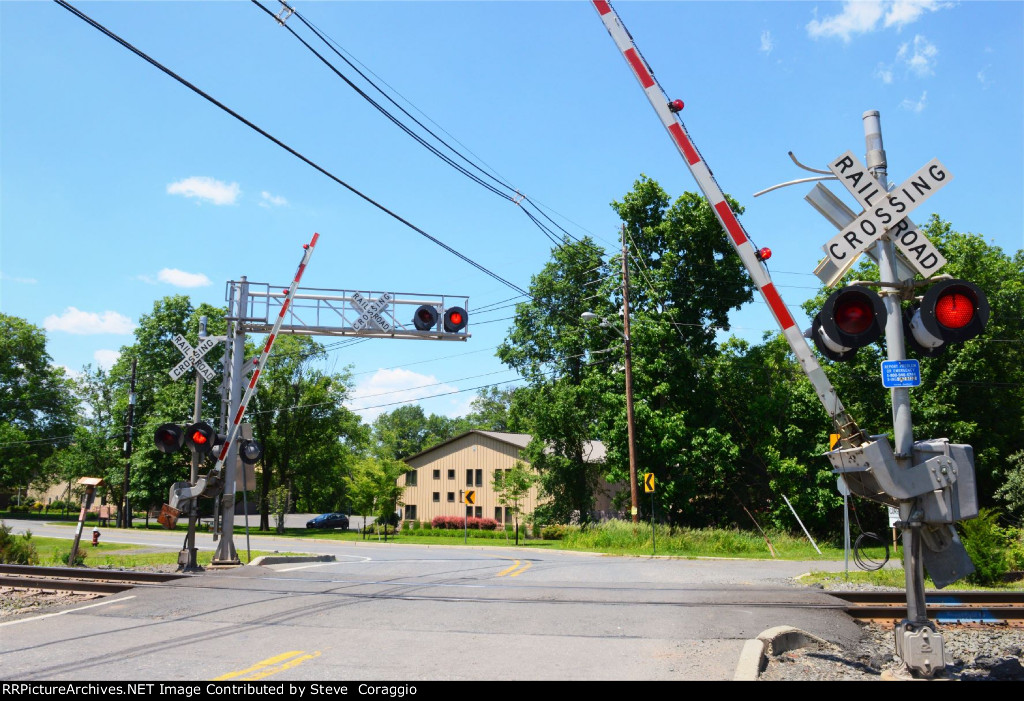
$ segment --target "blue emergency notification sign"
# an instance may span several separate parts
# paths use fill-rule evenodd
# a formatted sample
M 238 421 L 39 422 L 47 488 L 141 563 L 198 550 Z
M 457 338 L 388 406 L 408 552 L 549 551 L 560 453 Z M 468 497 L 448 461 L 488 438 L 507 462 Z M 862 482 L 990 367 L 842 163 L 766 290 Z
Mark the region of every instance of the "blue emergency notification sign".
M 883 386 L 887 388 L 900 387 L 913 387 L 920 386 L 921 380 L 919 360 L 914 359 L 886 361 L 881 362 L 881 376 Z

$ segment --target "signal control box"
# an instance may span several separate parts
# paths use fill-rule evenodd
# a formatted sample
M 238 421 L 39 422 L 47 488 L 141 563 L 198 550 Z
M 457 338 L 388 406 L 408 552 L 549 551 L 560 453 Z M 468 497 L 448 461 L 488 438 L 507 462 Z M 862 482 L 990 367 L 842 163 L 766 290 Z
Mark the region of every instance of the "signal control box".
M 886 435 L 874 435 L 869 443 L 853 448 L 836 450 L 826 454 L 836 473 L 841 475 L 853 493 L 873 501 L 896 506 L 902 501 L 917 500 L 920 511 L 920 522 L 931 524 L 949 524 L 976 517 L 978 513 L 978 504 L 973 452 L 971 445 L 950 443 L 946 438 L 915 442 L 913 449 L 913 464 L 909 467 L 900 467 Z

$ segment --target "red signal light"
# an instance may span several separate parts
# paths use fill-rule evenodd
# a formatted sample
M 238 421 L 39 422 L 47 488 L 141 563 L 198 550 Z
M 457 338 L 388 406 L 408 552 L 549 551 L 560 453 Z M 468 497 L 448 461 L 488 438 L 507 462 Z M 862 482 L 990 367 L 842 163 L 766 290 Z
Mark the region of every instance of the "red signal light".
M 869 328 L 875 319 L 873 308 L 868 299 L 861 297 L 852 297 L 838 302 L 833 313 L 836 324 L 843 332 L 851 334 L 861 334 Z
M 434 329 L 437 323 L 438 317 L 438 311 L 433 305 L 421 305 L 415 312 L 413 318 L 414 327 L 418 330 L 423 331 L 428 331 Z
M 866 287 L 854 285 L 843 288 L 831 294 L 813 322 L 810 336 L 820 352 L 833 361 L 851 361 L 859 348 L 872 343 L 880 337 L 887 312 L 879 295 Z
M 212 427 L 206 423 L 201 421 L 186 427 L 186 443 L 188 447 L 201 457 L 204 457 L 211 452 L 216 434 Z
M 466 326 L 468 322 L 468 314 L 462 307 L 451 307 L 445 311 L 443 321 L 444 330 L 449 333 L 455 333 L 463 330 Z
M 935 315 L 938 322 L 947 328 L 958 329 L 965 327 L 973 320 L 975 312 L 974 303 L 967 295 L 959 292 L 952 292 L 939 298 L 935 307 Z
M 182 448 L 184 440 L 184 435 L 181 428 L 175 424 L 163 424 L 157 428 L 154 434 L 154 442 L 157 449 L 166 454 L 172 454 L 177 452 Z
M 984 292 L 975 284 L 961 279 L 946 279 L 934 284 L 925 294 L 919 306 L 905 317 L 905 327 L 909 331 L 908 341 L 914 350 L 929 357 L 943 352 L 947 344 L 963 342 L 979 335 L 986 325 L 990 314 L 990 307 Z

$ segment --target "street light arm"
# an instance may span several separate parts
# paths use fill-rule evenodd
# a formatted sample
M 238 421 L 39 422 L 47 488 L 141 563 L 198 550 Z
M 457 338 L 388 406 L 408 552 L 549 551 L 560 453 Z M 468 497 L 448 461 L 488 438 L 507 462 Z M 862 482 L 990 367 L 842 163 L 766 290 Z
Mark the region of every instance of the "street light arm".
M 587 321 L 596 320 L 600 320 L 599 325 L 604 328 L 610 328 L 616 331 L 625 341 L 629 342 L 629 337 L 614 324 L 607 319 L 589 311 L 581 314 L 581 319 Z

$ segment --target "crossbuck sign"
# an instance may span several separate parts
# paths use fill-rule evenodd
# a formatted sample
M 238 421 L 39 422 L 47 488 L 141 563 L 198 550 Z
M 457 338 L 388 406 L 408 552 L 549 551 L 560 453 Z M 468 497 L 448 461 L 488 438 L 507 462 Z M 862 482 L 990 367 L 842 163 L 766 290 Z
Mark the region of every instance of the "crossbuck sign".
M 886 193 L 870 171 L 848 150 L 829 164 L 830 170 L 866 210 L 844 226 L 840 232 L 827 242 L 823 248 L 827 257 L 823 262 L 828 271 L 827 284 L 833 284 L 851 268 L 858 256 L 885 234 L 889 234 L 912 267 L 925 278 L 929 277 L 947 262 L 934 245 L 924 237 L 907 215 L 952 180 L 953 176 L 937 159 L 933 159 L 902 184 Z
M 364 297 L 357 292 L 353 292 L 351 300 L 354 307 L 361 313 L 359 317 L 352 325 L 353 330 L 360 330 L 370 325 L 371 329 L 375 327 L 387 332 L 392 330 L 392 325 L 381 313 L 393 299 L 393 294 L 384 292 L 375 302 L 368 303 Z
M 195 367 L 198 373 L 207 381 L 212 381 L 215 376 L 213 369 L 201 357 L 211 350 L 224 340 L 224 337 L 210 336 L 204 337 L 194 349 L 181 334 L 177 334 L 172 341 L 185 358 L 168 373 L 173 380 L 180 379 L 190 368 Z

